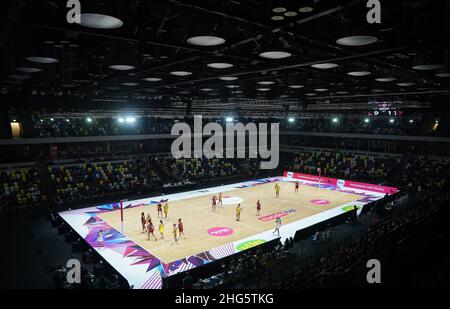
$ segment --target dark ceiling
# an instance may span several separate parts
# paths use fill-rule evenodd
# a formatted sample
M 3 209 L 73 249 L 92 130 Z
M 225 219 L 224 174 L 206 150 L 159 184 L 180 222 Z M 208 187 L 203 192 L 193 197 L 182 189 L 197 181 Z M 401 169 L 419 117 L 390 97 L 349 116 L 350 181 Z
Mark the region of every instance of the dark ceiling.
M 368 24 L 366 1 L 347 1 L 191 0 L 81 0 L 81 13 L 95 13 L 113 16 L 123 21 L 123 26 L 115 29 L 95 29 L 66 22 L 66 1 L 46 0 L 15 0 L 3 2 L 0 33 L 0 86 L 2 96 L 22 94 L 27 95 L 45 94 L 60 97 L 76 97 L 90 99 L 148 99 L 150 105 L 153 98 L 170 97 L 201 99 L 216 98 L 226 99 L 239 97 L 250 98 L 297 100 L 301 102 L 328 102 L 332 103 L 374 100 L 426 100 L 443 104 L 448 101 L 450 90 L 450 78 L 438 74 L 448 73 L 450 35 L 449 30 L 450 6 L 448 1 L 440 0 L 408 1 L 382 1 L 382 24 Z M 379 39 L 375 43 L 355 47 L 338 45 L 336 39 L 356 35 L 370 35 Z M 225 43 L 217 46 L 207 47 L 191 45 L 186 42 L 188 38 L 201 35 L 213 35 L 226 39 Z M 283 51 L 291 53 L 291 57 L 276 60 L 263 58 L 258 55 L 267 51 Z M 37 64 L 25 59 L 31 56 L 48 56 L 59 60 L 53 64 Z M 443 64 L 442 70 L 417 70 L 412 67 L 423 64 Z M 129 64 L 136 68 L 126 71 L 118 71 L 110 68 L 110 64 Z M 232 63 L 232 68 L 222 69 L 209 68 L 207 63 Z M 323 63 L 336 63 L 337 67 L 324 70 L 310 66 Z M 35 73 L 25 73 L 16 69 L 25 67 L 42 69 Z M 171 71 L 188 71 L 193 74 L 186 76 L 172 76 Z M 371 72 L 364 76 L 350 76 L 348 72 Z M 388 77 L 397 78 L 390 82 L 380 82 L 375 79 Z M 219 80 L 226 75 L 240 78 L 233 81 Z M 285 8 L 286 12 L 276 13 L 274 8 Z M 298 11 L 304 7 L 314 8 L 309 12 Z M 146 81 L 145 78 L 157 78 L 161 81 Z M 273 20 L 273 16 L 282 16 L 283 20 Z M 285 16 L 287 12 L 294 12 L 291 17 Z M 290 88 L 299 84 L 303 88 Z

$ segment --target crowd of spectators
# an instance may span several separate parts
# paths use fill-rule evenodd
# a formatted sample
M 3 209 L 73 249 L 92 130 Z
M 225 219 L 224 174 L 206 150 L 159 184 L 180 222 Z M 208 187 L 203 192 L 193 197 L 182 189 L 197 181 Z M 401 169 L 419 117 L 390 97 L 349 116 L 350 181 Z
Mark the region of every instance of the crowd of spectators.
M 151 167 L 151 162 L 147 161 L 128 160 L 128 161 L 88 163 L 75 164 L 63 166 L 58 166 L 48 167 L 50 176 L 56 188 L 57 200 L 58 204 L 68 203 L 83 199 L 103 196 L 108 195 L 115 195 L 121 193 L 139 192 L 150 189 L 153 183 L 160 180 L 160 179 Z
M 20 168 L 16 169 L 0 170 L 0 211 L 19 208 L 42 203 L 46 200 L 46 196 L 41 194 L 41 190 L 40 186 L 41 182 L 37 170 L 34 168 Z
M 180 185 L 196 183 L 200 181 L 217 178 L 222 178 L 230 176 L 236 176 L 241 172 L 239 162 L 236 160 L 220 159 L 207 159 L 204 157 L 201 159 L 176 159 L 166 158 L 159 161 L 161 170 L 162 170 L 168 181 L 168 185 Z
M 96 136 L 136 135 L 147 134 L 170 134 L 173 124 L 180 120 L 160 118 L 151 116 L 133 116 L 92 113 L 91 116 L 85 116 L 81 113 L 68 113 L 62 110 L 51 112 L 43 109 L 39 111 L 30 111 L 30 113 L 35 137 L 73 137 Z M 326 115 L 319 115 L 313 118 L 294 117 L 291 122 L 286 119 L 271 119 L 270 122 L 280 122 L 280 130 L 289 130 L 310 132 L 333 133 L 373 134 L 382 135 L 435 136 L 448 136 L 448 129 L 442 128 L 439 117 L 429 117 L 427 113 L 418 113 L 397 117 L 337 114 L 333 117 Z M 247 122 L 258 122 L 258 119 L 246 118 L 237 118 L 236 121 Z M 207 119 L 225 125 L 226 123 L 223 118 Z M 192 125 L 192 116 L 183 120 Z
M 98 263 L 96 264 L 99 266 L 94 268 L 94 273 L 83 267 L 81 269 L 81 278 L 80 283 L 69 283 L 66 278 L 69 270 L 65 266 L 61 266 L 56 269 L 53 273 L 53 279 L 55 283 L 57 288 L 66 289 L 109 289 L 107 290 L 130 288 L 121 283 L 117 274 L 113 272 L 108 272 L 103 269 L 102 264 Z
M 374 134 L 379 135 L 398 135 L 419 136 L 423 135 L 428 136 L 441 135 L 446 136 L 449 132 L 441 132 L 440 127 L 439 120 L 427 118 L 422 114 L 416 114 L 410 117 L 357 117 L 343 117 L 338 115 L 331 118 L 316 118 L 296 119 L 292 122 L 282 122 L 282 129 L 309 132 L 332 133 Z
M 374 256 L 387 252 L 397 246 L 398 242 L 406 239 L 412 235 L 413 231 L 424 229 L 424 222 L 434 226 L 434 221 L 441 219 L 441 225 L 446 222 L 442 216 L 443 211 L 448 215 L 450 199 L 450 160 L 411 156 L 407 156 L 398 162 L 401 173 L 395 169 L 377 176 L 387 182 L 389 178 L 395 177 L 405 188 L 406 195 L 402 195 L 394 200 L 387 198 L 376 202 L 369 215 L 371 219 L 369 224 L 358 239 L 349 244 L 340 246 L 317 257 L 307 263 L 301 263 L 298 253 L 300 245 L 288 238 L 283 246 L 279 245 L 271 252 L 264 254 L 258 249 L 252 249 L 233 259 L 229 265 L 224 266 L 223 272 L 210 278 L 200 279 L 193 287 L 200 288 L 212 286 L 217 288 L 226 287 L 271 287 L 286 288 L 323 287 L 325 277 L 329 274 L 342 273 L 351 269 L 363 254 L 370 252 Z M 330 241 L 332 229 L 329 227 L 323 231 L 317 231 L 311 235 L 312 242 L 322 243 Z M 302 154 L 303 159 L 308 160 L 312 153 Z M 358 172 L 361 177 L 366 169 L 362 167 Z M 389 209 L 388 215 L 381 209 Z M 295 269 L 286 273 L 283 270 Z M 440 226 L 446 231 L 446 226 Z M 301 267 L 292 267 L 299 264 Z M 320 158 L 320 154 L 315 155 Z
M 31 115 L 35 136 L 40 138 L 49 137 L 74 137 L 97 136 L 139 135 L 146 134 L 170 134 L 171 128 L 173 124 L 173 120 L 164 119 L 149 117 L 108 117 L 104 116 L 100 117 L 67 117 L 39 112 L 33 111 Z
M 401 157 L 397 156 L 377 157 L 366 154 L 360 155 L 337 150 L 338 151 L 308 151 L 297 153 L 293 159 L 293 163 L 289 166 L 289 170 L 311 174 L 318 174 L 317 168 L 321 168 L 321 175 L 341 179 L 364 180 L 371 180 L 379 182 L 388 179 L 388 175 L 391 175 L 393 171 L 397 170 L 401 161 Z
M 174 159 L 170 156 L 141 155 L 128 160 L 111 161 L 105 162 L 80 163 L 50 166 L 48 168 L 52 182 L 56 188 L 57 201 L 59 205 L 65 204 L 84 199 L 112 195 L 149 192 L 164 187 L 175 187 L 200 183 L 204 184 L 211 180 L 223 179 L 227 177 L 249 176 L 256 175 L 258 166 L 256 161 L 219 159 Z
M 336 252 L 320 257 L 317 261 L 310 263 L 305 267 L 291 276 L 285 278 L 276 284 L 280 288 L 291 288 L 322 287 L 327 284 L 323 281 L 328 275 L 343 273 L 350 270 L 355 264 L 359 262 L 359 258 L 368 252 L 371 252 L 371 256 L 376 256 L 388 253 L 397 246 L 399 242 L 403 242 L 416 232 L 424 228 L 424 224 L 437 221 L 439 215 L 443 211 L 447 211 L 448 216 L 448 204 L 450 201 L 450 194 L 441 192 L 439 195 L 427 194 L 418 196 L 401 215 L 382 221 L 376 220 L 364 234 L 359 239 L 348 246 L 339 248 Z
M 291 238 L 286 240 L 284 244 L 279 244 L 269 251 L 264 253 L 260 247 L 247 250 L 242 254 L 233 258 L 229 262 L 222 264 L 223 272 L 212 277 L 198 280 L 192 287 L 197 289 L 210 288 L 217 288 L 222 286 L 231 287 L 241 287 L 246 283 L 250 283 L 255 284 L 255 287 L 261 287 L 264 281 L 270 286 L 274 281 L 275 278 L 280 276 L 279 266 L 287 263 L 294 262 L 296 257 L 293 248 L 295 241 Z M 185 283 L 183 288 L 189 288 Z M 269 273 L 269 276 L 264 276 Z

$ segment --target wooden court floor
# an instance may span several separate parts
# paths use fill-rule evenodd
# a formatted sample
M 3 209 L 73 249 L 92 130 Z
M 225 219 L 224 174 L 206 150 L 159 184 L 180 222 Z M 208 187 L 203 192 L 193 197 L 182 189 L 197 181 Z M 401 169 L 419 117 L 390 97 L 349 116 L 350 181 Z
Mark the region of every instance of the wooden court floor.
M 362 198 L 358 195 L 301 185 L 298 193 L 294 193 L 294 184 L 287 182 L 278 182 L 281 188 L 280 197 L 275 199 L 274 183 L 263 184 L 252 187 L 232 190 L 224 192 L 224 196 L 240 197 L 244 200 L 241 204 L 243 209 L 240 222 L 235 221 L 235 212 L 236 204 L 219 206 L 215 212 L 211 212 L 211 199 L 214 194 L 173 201 L 169 201 L 169 211 L 167 220 L 163 219 L 165 230 L 164 240 L 159 239 L 159 234 L 157 230 L 159 223 L 156 205 L 148 205 L 124 210 L 124 235 L 166 263 L 171 262 L 215 248 L 266 231 L 274 229 L 275 221 L 262 222 L 256 215 L 256 202 L 259 198 L 261 202 L 261 217 L 283 211 L 294 209 L 297 211 L 282 217 L 282 224 L 293 222 Z M 146 216 L 149 213 L 155 226 L 155 234 L 159 240 L 147 240 L 147 234 L 142 233 L 140 215 L 143 210 Z M 116 229 L 120 231 L 120 210 L 100 214 L 99 217 Z M 175 244 L 172 234 L 172 224 L 182 217 L 186 237 Z M 234 230 L 233 235 L 220 237 L 208 235 L 207 230 L 214 227 L 227 227 Z M 315 199 L 325 199 L 331 203 L 324 205 L 318 205 L 310 202 Z

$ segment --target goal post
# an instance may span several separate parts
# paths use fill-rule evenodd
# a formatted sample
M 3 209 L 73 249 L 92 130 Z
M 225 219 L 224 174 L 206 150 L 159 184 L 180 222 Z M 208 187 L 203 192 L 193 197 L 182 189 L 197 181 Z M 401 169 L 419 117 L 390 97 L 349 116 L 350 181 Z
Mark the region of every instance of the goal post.
M 317 171 L 319 175 L 319 190 L 321 187 L 321 168 L 319 167 L 318 166 Z
M 123 203 L 129 201 L 126 199 L 122 199 L 124 200 L 120 200 L 120 214 L 121 228 L 121 232 L 123 235 L 124 229 L 124 225 L 123 208 Z

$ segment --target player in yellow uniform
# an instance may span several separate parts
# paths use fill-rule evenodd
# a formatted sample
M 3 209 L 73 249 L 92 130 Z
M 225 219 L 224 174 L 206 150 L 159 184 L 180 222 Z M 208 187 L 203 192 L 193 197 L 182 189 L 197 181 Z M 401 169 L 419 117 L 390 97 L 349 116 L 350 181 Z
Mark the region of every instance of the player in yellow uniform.
M 160 224 L 158 229 L 161 236 L 161 239 L 164 239 L 164 225 L 162 220 L 160 220 Z
M 217 206 L 223 206 L 222 201 L 222 193 L 220 192 L 219 194 Z
M 279 187 L 278 182 L 275 186 L 276 198 L 279 198 L 280 189 L 280 185 Z
M 238 206 L 236 208 L 236 221 L 240 221 L 240 216 L 243 209 L 242 209 L 240 204 L 238 204 Z
M 173 230 L 172 231 L 174 239 L 174 242 L 176 243 L 178 242 L 177 233 L 178 235 L 177 230 L 177 226 L 174 222 L 173 226 Z
M 168 202 L 166 202 L 163 208 L 164 213 L 165 217 L 165 219 L 167 219 L 168 211 L 169 211 L 169 207 Z

